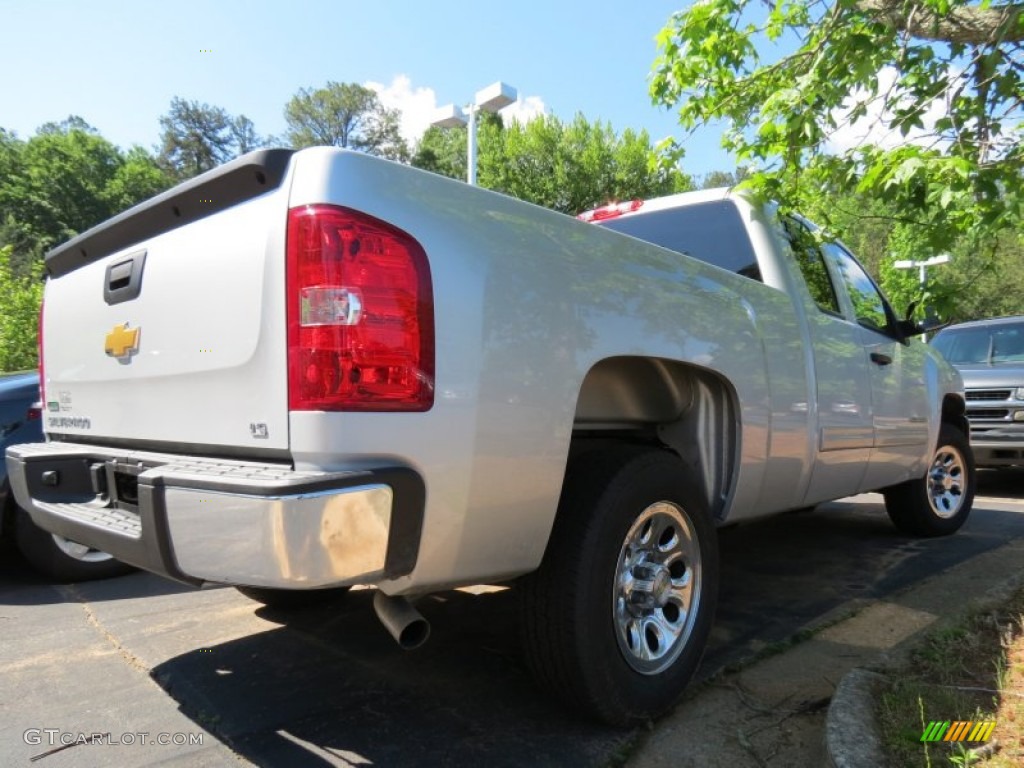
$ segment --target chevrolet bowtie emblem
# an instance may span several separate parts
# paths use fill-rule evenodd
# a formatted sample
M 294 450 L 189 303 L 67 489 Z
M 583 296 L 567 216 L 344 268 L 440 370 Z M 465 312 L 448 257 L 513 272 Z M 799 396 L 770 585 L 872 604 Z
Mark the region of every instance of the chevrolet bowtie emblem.
M 129 358 L 138 351 L 139 345 L 140 328 L 129 329 L 127 323 L 117 326 L 105 336 L 105 351 L 108 356 L 120 359 Z

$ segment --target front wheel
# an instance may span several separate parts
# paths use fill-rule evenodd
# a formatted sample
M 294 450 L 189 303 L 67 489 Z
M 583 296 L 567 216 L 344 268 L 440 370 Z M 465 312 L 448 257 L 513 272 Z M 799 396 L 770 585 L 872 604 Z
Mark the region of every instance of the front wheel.
M 955 533 L 966 521 L 972 508 L 975 493 L 976 475 L 974 460 L 968 439 L 961 430 L 952 425 L 943 423 L 941 427 L 938 444 L 925 477 L 903 483 L 884 492 L 886 510 L 897 529 L 908 535 L 923 537 L 934 537 Z
M 712 623 L 718 587 L 717 537 L 698 482 L 675 455 L 656 449 L 618 449 L 585 454 L 570 464 L 555 524 L 541 568 L 521 581 L 520 589 L 522 612 L 521 621 L 528 664 L 541 684 L 576 707 L 609 724 L 623 725 L 659 716 L 677 700 L 698 667 Z

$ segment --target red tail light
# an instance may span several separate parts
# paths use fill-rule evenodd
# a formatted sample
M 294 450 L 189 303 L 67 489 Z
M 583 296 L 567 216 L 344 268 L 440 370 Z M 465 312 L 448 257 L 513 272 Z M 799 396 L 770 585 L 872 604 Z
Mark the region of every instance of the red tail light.
M 38 331 L 37 337 L 38 347 L 39 392 L 39 400 L 43 408 L 46 408 L 45 385 L 45 374 L 43 354 L 43 313 L 44 301 L 41 301 L 39 312 Z
M 434 355 L 433 301 L 429 269 L 424 249 L 408 234 L 369 215 L 338 206 L 312 205 L 290 209 L 287 236 L 287 295 L 289 402 L 290 410 L 361 411 L 427 411 L 433 404 Z

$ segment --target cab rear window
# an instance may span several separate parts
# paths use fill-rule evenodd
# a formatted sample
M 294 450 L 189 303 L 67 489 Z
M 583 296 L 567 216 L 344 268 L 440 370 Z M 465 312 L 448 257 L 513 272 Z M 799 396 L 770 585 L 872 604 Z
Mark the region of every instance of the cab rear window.
M 599 225 L 675 251 L 754 280 L 762 281 L 761 273 L 738 211 L 732 201 L 722 200 L 696 204 L 684 207 L 620 217 L 603 221 Z

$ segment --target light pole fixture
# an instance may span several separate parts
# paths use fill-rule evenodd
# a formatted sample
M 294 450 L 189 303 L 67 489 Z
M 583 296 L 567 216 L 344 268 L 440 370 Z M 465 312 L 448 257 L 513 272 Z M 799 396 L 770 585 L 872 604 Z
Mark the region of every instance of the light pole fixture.
M 949 254 L 942 254 L 923 260 L 898 260 L 894 262 L 893 266 L 898 269 L 919 269 L 919 283 L 923 295 L 926 285 L 927 275 L 926 271 L 928 266 L 935 266 L 948 263 L 952 260 Z M 931 314 L 931 310 L 926 305 L 926 315 Z M 924 334 L 922 338 L 927 341 L 928 335 Z
M 926 270 L 928 266 L 934 266 L 944 264 L 950 262 L 951 258 L 949 254 L 941 254 L 925 260 L 898 260 L 894 262 L 894 267 L 900 269 L 908 269 L 919 268 L 919 281 L 922 288 L 926 285 Z
M 516 89 L 508 84 L 498 81 L 477 92 L 472 103 L 463 109 L 451 103 L 438 109 L 431 124 L 435 126 L 448 128 L 468 124 L 467 171 L 467 182 L 471 185 L 475 185 L 477 176 L 476 171 L 476 115 L 478 111 L 496 112 L 516 101 L 518 96 Z

